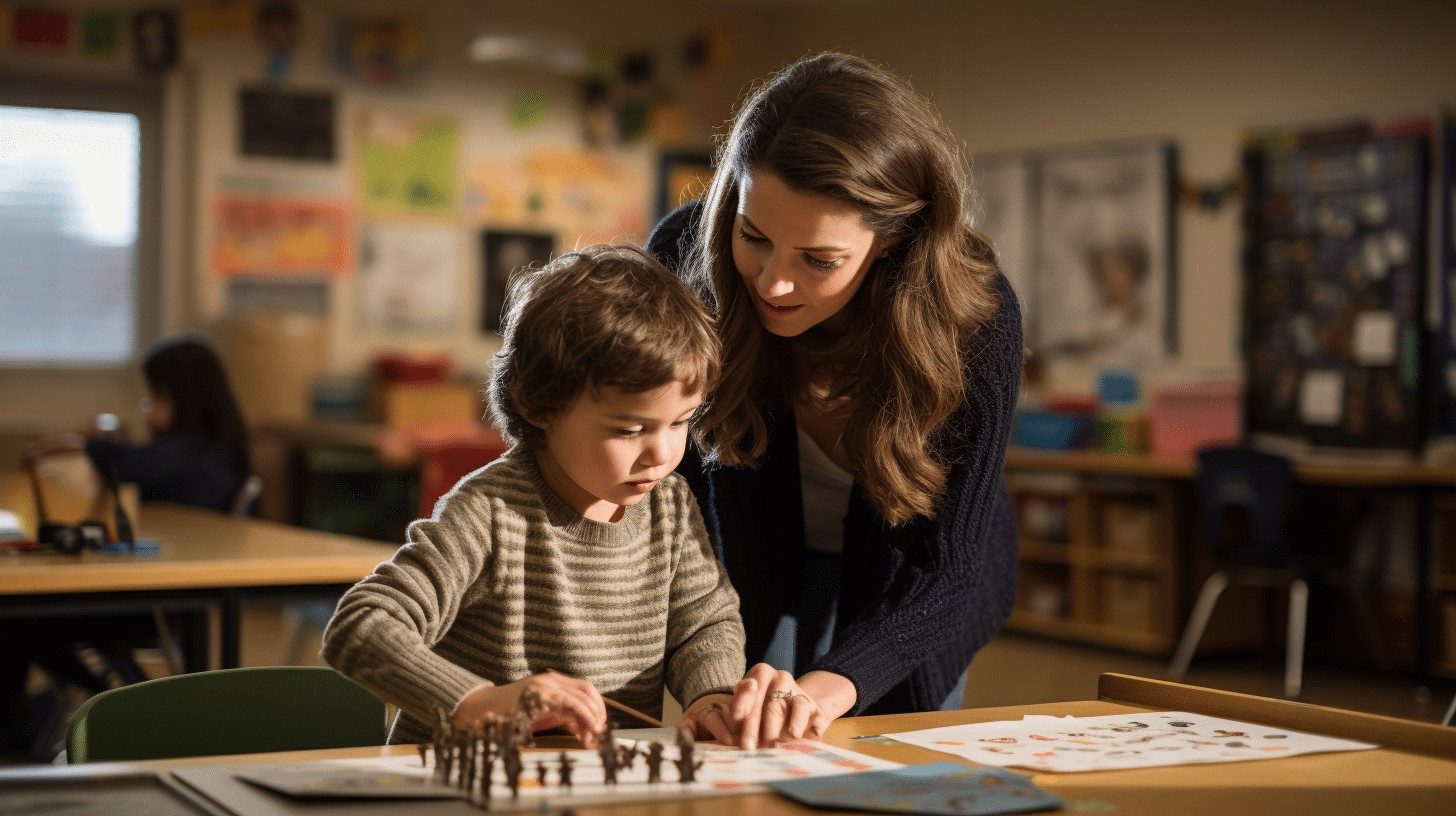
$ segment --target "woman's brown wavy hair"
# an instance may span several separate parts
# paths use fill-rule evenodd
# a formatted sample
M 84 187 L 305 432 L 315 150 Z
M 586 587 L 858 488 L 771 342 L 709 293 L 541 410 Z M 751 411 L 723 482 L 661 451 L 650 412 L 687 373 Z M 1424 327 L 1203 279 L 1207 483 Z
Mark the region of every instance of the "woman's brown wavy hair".
M 883 518 L 893 525 L 935 515 L 946 489 L 950 458 L 936 434 L 965 402 L 964 356 L 975 333 L 998 309 L 995 255 L 986 237 L 970 227 L 965 208 L 969 189 L 968 172 L 958 145 L 931 104 L 900 78 L 858 57 L 826 52 L 796 61 L 751 92 L 739 106 L 729 134 L 720 142 L 697 236 L 686 263 L 692 283 L 715 308 L 724 355 L 721 378 L 696 430 L 707 459 L 723 465 L 755 465 L 767 451 L 770 413 L 798 398 L 816 399 L 823 409 L 839 407 L 850 412 L 842 442 L 853 474 Z M 791 340 L 766 332 L 731 256 L 741 179 L 753 171 L 772 173 L 797 192 L 822 195 L 854 206 L 888 252 L 874 262 L 857 293 L 845 307 L 847 331 L 830 339 L 813 330 Z M 804 372 L 829 372 L 837 386 L 826 398 L 809 395 Z

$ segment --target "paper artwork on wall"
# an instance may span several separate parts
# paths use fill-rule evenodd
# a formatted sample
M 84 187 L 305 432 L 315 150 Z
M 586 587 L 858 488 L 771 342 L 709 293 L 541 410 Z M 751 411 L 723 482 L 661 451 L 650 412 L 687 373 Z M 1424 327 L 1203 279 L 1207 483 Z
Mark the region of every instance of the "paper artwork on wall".
M 993 158 L 978 157 L 974 168 L 975 188 L 980 200 L 972 203 L 975 226 L 992 239 L 1000 269 L 1007 277 L 1020 302 L 1023 326 L 1024 341 L 1028 347 L 1036 347 L 1035 332 L 1037 313 L 1034 280 L 1033 208 L 1035 192 L 1033 186 L 1034 177 L 1032 165 L 1021 155 L 1004 155 Z
M 1114 145 L 1059 151 L 1043 158 L 1039 165 L 1039 198 L 1037 234 L 1039 344 L 1049 353 L 1100 363 L 1145 364 L 1159 361 L 1170 353 L 1172 344 L 1171 195 L 1170 148 L 1162 142 L 1139 145 Z
M 276 179 L 231 177 L 223 180 L 212 204 L 213 226 L 210 245 L 210 260 L 213 274 L 226 277 L 243 275 L 268 276 L 326 275 L 334 277 L 346 276 L 351 270 L 352 217 L 343 196 L 315 192 Z
M 456 215 L 459 197 L 460 123 L 455 117 L 376 109 L 365 112 L 362 118 L 358 147 L 359 167 L 359 197 L 362 215 L 378 217 L 409 216 L 446 217 Z
M 517 226 L 530 230 L 548 230 L 560 236 L 563 246 L 571 247 L 597 243 L 644 242 L 650 227 L 647 195 L 649 182 L 642 170 L 624 159 L 604 153 L 569 149 L 542 149 L 520 156 L 481 162 L 470 169 L 471 212 L 477 222 L 497 227 Z
M 121 12 L 114 10 L 98 10 L 85 13 L 81 18 L 80 50 L 82 55 L 88 58 L 107 60 L 116 59 L 120 56 L 122 41 L 123 19 Z
M 415 331 L 432 332 L 449 331 L 456 326 L 456 306 L 461 279 L 459 261 L 461 252 L 459 231 L 451 227 L 420 224 L 390 223 L 370 223 L 360 227 L 360 254 L 359 299 L 361 320 L 367 327 L 392 331 Z

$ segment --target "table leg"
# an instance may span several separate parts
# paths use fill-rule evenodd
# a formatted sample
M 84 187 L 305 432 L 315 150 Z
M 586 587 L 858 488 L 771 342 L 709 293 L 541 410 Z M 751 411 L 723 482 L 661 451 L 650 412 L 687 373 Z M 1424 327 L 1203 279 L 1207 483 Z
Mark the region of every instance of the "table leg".
M 183 625 L 181 646 L 184 670 L 189 673 L 205 671 L 209 669 L 211 660 L 209 615 L 206 608 L 187 611 L 181 614 Z
M 1432 525 L 1430 507 L 1432 490 L 1424 486 L 1416 488 L 1416 540 L 1417 544 L 1416 561 L 1416 669 L 1418 682 L 1425 685 L 1430 679 L 1429 651 L 1431 636 L 1431 593 Z
M 221 668 L 226 669 L 238 668 L 240 664 L 241 616 L 241 600 L 238 593 L 230 591 L 223 594 L 221 609 L 221 652 L 220 656 Z

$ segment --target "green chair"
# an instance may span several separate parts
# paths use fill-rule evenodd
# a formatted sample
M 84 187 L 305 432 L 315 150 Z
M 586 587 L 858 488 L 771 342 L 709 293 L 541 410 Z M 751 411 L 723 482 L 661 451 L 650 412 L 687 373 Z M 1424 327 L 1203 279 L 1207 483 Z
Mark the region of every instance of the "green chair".
M 383 702 L 355 683 L 331 669 L 320 667 L 261 667 L 213 671 L 172 676 L 108 690 L 86 701 L 73 716 L 67 734 L 67 756 L 70 763 L 148 759 L 381 745 L 386 741 L 386 709 Z

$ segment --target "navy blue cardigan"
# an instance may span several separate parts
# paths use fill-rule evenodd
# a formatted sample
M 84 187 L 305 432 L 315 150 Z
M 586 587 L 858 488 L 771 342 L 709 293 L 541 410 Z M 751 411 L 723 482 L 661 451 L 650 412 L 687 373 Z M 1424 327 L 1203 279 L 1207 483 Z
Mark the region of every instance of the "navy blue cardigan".
M 975 654 L 998 630 L 1010 613 L 1016 590 L 1017 531 L 1004 471 L 1005 452 L 1022 369 L 1022 330 L 1018 302 L 1005 277 L 997 275 L 1000 309 L 965 351 L 967 404 L 938 433 L 952 464 L 940 514 L 893 527 L 881 518 L 858 483 L 853 486 L 847 511 L 837 618 L 831 649 L 812 668 L 842 674 L 855 684 L 858 700 L 849 715 L 933 711 L 941 706 Z M 793 606 L 793 593 L 816 576 L 803 574 L 804 531 L 796 430 L 791 407 L 770 416 L 771 438 L 765 458 L 755 467 L 705 467 L 692 445 L 679 469 L 691 484 L 741 603 L 749 663 L 761 661 L 781 615 Z M 649 238 L 648 249 L 677 271 L 694 229 L 700 204 L 694 201 L 665 216 Z

